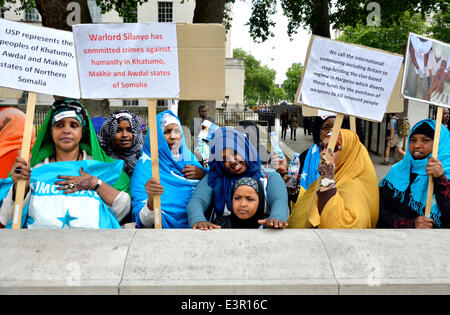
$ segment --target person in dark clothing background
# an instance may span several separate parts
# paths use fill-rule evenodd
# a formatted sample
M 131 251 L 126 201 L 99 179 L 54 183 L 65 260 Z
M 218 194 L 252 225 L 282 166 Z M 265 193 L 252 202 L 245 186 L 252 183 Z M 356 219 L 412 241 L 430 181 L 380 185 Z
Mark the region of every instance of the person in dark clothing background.
M 282 130 L 281 139 L 286 140 L 286 136 L 287 130 L 289 123 L 289 114 L 287 108 L 284 108 L 281 115 L 280 116 L 280 124 L 282 128 Z

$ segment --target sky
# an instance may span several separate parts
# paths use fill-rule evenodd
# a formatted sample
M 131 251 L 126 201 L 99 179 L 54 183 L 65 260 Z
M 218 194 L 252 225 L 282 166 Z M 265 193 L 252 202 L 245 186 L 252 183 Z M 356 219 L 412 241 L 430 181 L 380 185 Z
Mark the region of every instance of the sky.
M 292 42 L 287 35 L 288 20 L 282 13 L 281 5 L 278 3 L 277 14 L 271 18 L 277 23 L 275 27 L 272 31 L 276 36 L 271 38 L 260 44 L 254 43 L 249 34 L 249 26 L 244 25 L 248 22 L 251 12 L 251 4 L 246 2 L 236 1 L 234 5 L 232 14 L 233 18 L 231 32 L 231 43 L 232 49 L 240 48 L 254 56 L 262 65 L 266 65 L 277 72 L 275 82 L 277 84 L 282 84 L 286 77 L 286 72 L 292 64 L 300 62 L 304 64 L 306 53 L 311 35 L 305 30 L 299 29 L 297 34 L 292 36 Z

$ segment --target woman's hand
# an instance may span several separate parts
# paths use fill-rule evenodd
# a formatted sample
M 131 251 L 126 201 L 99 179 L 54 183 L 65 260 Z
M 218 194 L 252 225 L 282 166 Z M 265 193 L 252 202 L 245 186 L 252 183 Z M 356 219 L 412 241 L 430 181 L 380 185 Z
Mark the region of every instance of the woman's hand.
M 181 169 L 181 171 L 187 179 L 202 179 L 205 175 L 205 174 L 202 169 L 198 168 L 197 166 L 191 165 L 186 165 L 182 171 Z
M 214 224 L 206 221 L 201 221 L 203 222 L 198 222 L 193 225 L 193 229 L 196 230 L 194 229 L 204 230 L 221 229 L 221 226 L 217 225 Z
M 90 190 L 94 189 L 97 183 L 98 178 L 89 174 L 84 172 L 82 168 L 80 168 L 80 176 L 67 176 L 59 175 L 58 178 L 60 179 L 64 179 L 64 181 L 55 182 L 55 185 L 59 185 L 58 190 L 64 190 L 64 194 L 70 194 L 78 191 L 85 190 Z
M 431 229 L 433 228 L 434 220 L 430 218 L 424 216 L 420 216 L 415 219 L 415 228 L 418 229 Z
M 325 149 L 321 154 L 321 160 L 319 164 L 319 173 L 323 178 L 334 179 L 335 169 L 334 155 L 332 150 L 328 148 L 329 158 L 325 153 Z
M 19 180 L 24 180 L 26 181 L 26 185 L 25 194 L 29 191 L 29 186 L 31 173 L 31 169 L 28 165 L 26 161 L 19 156 L 17 156 L 15 162 L 12 167 L 11 172 L 11 176 L 13 180 L 14 184 L 14 188 L 13 192 L 15 197 L 15 188 Z
M 259 220 L 258 219 L 258 223 L 263 225 L 267 228 L 282 229 L 286 228 L 288 226 L 288 222 L 284 222 L 278 219 L 266 218 L 267 219 Z
M 281 176 L 285 182 L 286 184 L 289 180 L 287 162 L 286 156 L 284 159 L 277 158 L 279 157 L 276 155 L 272 155 L 272 164 L 274 168 Z
M 164 189 L 155 178 L 150 178 L 145 185 L 145 189 L 148 195 L 147 207 L 151 210 L 153 210 L 153 197 L 162 195 L 164 191 Z
M 444 173 L 443 167 L 441 162 L 438 159 L 430 157 L 426 168 L 427 174 L 427 175 L 432 176 L 435 178 L 437 178 L 441 177 Z

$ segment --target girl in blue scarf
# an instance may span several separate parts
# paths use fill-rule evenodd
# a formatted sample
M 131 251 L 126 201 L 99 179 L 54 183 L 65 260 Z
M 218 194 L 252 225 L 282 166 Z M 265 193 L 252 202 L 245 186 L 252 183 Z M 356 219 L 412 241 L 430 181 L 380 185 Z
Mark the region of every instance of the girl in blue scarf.
M 380 183 L 380 217 L 378 227 L 383 228 L 450 228 L 450 182 L 447 178 L 450 178 L 450 132 L 445 128 L 441 128 L 439 148 L 437 160 L 431 157 L 436 122 L 432 120 L 423 120 L 414 126 L 408 140 L 408 150 L 403 160 L 393 166 L 387 175 Z M 425 217 L 424 214 L 427 197 L 428 181 L 430 174 L 434 179 L 434 191 L 430 217 Z
M 196 188 L 187 208 L 189 223 L 194 229 L 208 230 L 221 227 L 207 221 L 205 213 L 209 209 L 214 209 L 211 221 L 216 217 L 230 214 L 232 207 L 232 189 L 236 181 L 241 178 L 248 177 L 258 180 L 264 179 L 267 184 L 266 192 L 267 198 L 267 205 L 270 210 L 270 217 L 261 221 L 266 227 L 279 228 L 285 228 L 289 211 L 286 187 L 280 175 L 275 172 L 262 173 L 261 168 L 261 161 L 255 148 L 245 136 L 232 128 L 221 128 L 216 131 L 210 144 L 210 168 L 209 172 Z
M 133 219 L 138 227 L 152 227 L 154 223 L 153 203 L 152 196 L 161 195 L 162 228 L 189 228 L 186 211 L 186 206 L 196 185 L 206 172 L 197 160 L 192 152 L 187 148 L 179 119 L 170 111 L 166 111 L 157 115 L 157 125 L 160 183 L 152 178 L 150 139 L 150 131 L 146 137 L 142 155 L 138 161 L 131 179 L 132 211 Z

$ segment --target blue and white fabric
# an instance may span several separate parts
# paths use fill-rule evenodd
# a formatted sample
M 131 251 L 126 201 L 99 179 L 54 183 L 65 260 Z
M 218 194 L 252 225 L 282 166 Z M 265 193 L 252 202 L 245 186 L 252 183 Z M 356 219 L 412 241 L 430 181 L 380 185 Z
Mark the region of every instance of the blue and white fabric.
M 116 229 L 120 228 L 119 221 L 110 209 L 94 190 L 84 190 L 69 194 L 64 194 L 64 190 L 59 190 L 55 182 L 62 181 L 57 175 L 72 176 L 80 176 L 80 167 L 89 174 L 100 178 L 106 183 L 112 186 L 120 177 L 124 161 L 117 161 L 109 163 L 92 160 L 64 162 L 56 162 L 43 165 L 32 170 L 30 181 L 30 196 L 23 209 L 21 224 L 22 228 L 35 229 Z M 7 195 L 13 184 L 12 178 L 0 180 L 0 199 L 3 200 Z M 11 221 L 6 228 L 11 228 Z
M 161 196 L 161 219 L 163 228 L 190 228 L 187 217 L 186 207 L 199 180 L 186 179 L 181 171 L 188 165 L 193 165 L 200 168 L 206 172 L 197 160 L 194 155 L 187 147 L 183 132 L 182 135 L 179 159 L 174 159 L 163 133 L 161 126 L 161 120 L 164 115 L 166 121 L 168 112 L 171 116 L 171 120 L 176 119 L 181 126 L 179 119 L 170 111 L 166 111 L 157 115 L 158 148 L 160 185 L 164 187 L 164 192 Z M 152 176 L 152 170 L 150 140 L 150 134 L 154 130 L 149 130 L 146 136 L 142 155 L 136 165 L 131 181 L 132 208 L 133 218 L 138 227 L 143 227 L 139 217 L 139 213 L 146 204 L 148 195 L 145 189 L 145 185 Z

